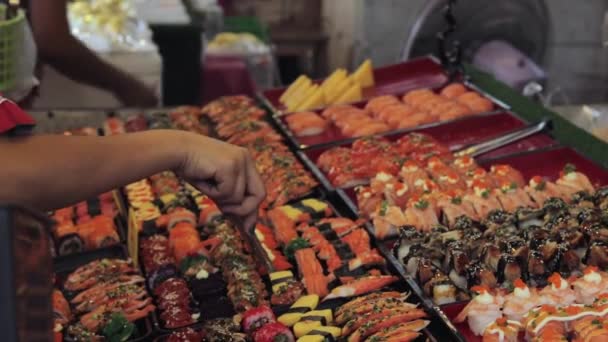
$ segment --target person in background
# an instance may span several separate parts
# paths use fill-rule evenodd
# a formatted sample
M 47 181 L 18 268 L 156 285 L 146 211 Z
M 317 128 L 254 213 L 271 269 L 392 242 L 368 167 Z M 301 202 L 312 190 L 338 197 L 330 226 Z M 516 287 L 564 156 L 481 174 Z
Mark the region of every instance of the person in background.
M 26 0 L 24 4 L 27 10 L 33 38 L 38 51 L 39 62 L 49 65 L 69 78 L 79 82 L 103 89 L 111 93 L 127 107 L 150 107 L 159 104 L 154 91 L 125 71 L 119 69 L 104 61 L 71 34 L 67 18 L 67 0 Z M 37 56 L 26 56 L 31 59 Z

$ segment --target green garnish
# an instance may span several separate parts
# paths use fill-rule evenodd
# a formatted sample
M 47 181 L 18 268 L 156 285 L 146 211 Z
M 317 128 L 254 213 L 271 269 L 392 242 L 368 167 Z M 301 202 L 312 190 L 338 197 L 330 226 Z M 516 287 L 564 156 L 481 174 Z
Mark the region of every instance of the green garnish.
M 481 193 L 481 197 L 486 198 L 488 198 L 490 194 L 489 190 L 483 190 Z
M 451 203 L 454 204 L 458 205 L 462 204 L 462 198 L 460 196 L 456 196 L 451 199 Z
M 104 326 L 102 330 L 102 334 L 106 337 L 107 341 L 112 342 L 121 342 L 126 341 L 135 333 L 136 329 L 135 325 L 127 320 L 125 316 L 121 313 L 113 313 L 108 323 Z
M 541 191 L 545 189 L 546 185 L 546 181 L 544 180 L 541 181 L 541 182 L 536 185 L 535 189 Z
M 429 202 L 425 200 L 420 200 L 416 202 L 415 207 L 421 210 L 423 210 L 427 208 L 429 204 Z
M 563 172 L 566 174 L 577 171 L 576 170 L 576 166 L 574 164 L 568 163 L 564 166 Z
M 180 269 L 182 273 L 186 273 L 189 269 L 203 263 L 207 262 L 209 260 L 203 255 L 194 255 L 185 258 L 181 261 L 180 265 Z
M 388 208 L 388 202 L 386 201 L 382 201 L 379 214 L 381 216 L 385 216 L 387 212 Z
M 287 258 L 289 259 L 293 259 L 294 255 L 297 250 L 306 248 L 311 247 L 309 243 L 306 239 L 299 237 L 290 241 L 284 249 L 284 253 Z

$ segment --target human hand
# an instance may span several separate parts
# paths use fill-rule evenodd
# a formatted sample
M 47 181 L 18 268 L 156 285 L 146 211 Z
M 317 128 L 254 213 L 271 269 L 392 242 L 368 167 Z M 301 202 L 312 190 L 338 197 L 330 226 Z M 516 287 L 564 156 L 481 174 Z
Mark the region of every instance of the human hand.
M 120 88 L 115 92 L 115 96 L 119 99 L 122 104 L 128 107 L 153 107 L 158 105 L 159 100 L 154 91 L 143 83 L 135 79 L 130 79 L 121 84 Z
M 203 136 L 191 134 L 187 140 L 184 158 L 178 173 L 187 181 L 215 201 L 223 213 L 236 217 L 245 229 L 253 227 L 257 220 L 258 206 L 266 196 L 263 182 L 258 174 L 253 161 L 249 153 L 246 149 Z

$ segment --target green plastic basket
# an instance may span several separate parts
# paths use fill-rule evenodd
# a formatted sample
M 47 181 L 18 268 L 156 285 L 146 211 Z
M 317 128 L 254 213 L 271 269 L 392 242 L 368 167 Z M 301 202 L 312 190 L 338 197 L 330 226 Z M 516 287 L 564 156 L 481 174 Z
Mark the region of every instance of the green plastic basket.
M 224 32 L 243 33 L 250 33 L 252 34 L 265 43 L 269 43 L 269 35 L 267 27 L 262 23 L 255 17 L 245 16 L 229 16 L 224 18 Z
M 26 23 L 24 12 L 19 10 L 16 16 L 8 20 L 4 20 L 0 21 L 0 91 L 5 91 L 13 88 L 16 84 L 19 70 L 20 60 L 19 51 L 20 51 L 25 38 L 23 37 L 24 31 L 23 27 Z M 7 9 L 5 5 L 0 5 L 0 18 L 4 18 Z

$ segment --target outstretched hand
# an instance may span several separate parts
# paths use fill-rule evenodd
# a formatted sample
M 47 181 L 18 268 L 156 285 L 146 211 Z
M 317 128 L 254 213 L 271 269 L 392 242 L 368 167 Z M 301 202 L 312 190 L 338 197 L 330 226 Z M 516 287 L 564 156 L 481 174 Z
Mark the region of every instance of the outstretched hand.
M 242 224 L 243 228 L 248 229 L 255 225 L 257 218 L 258 206 L 266 196 L 264 185 L 255 168 L 254 162 L 246 149 L 203 136 L 193 135 L 188 143 L 181 168 L 178 172 L 187 181 L 215 201 L 224 214 L 236 217 Z

